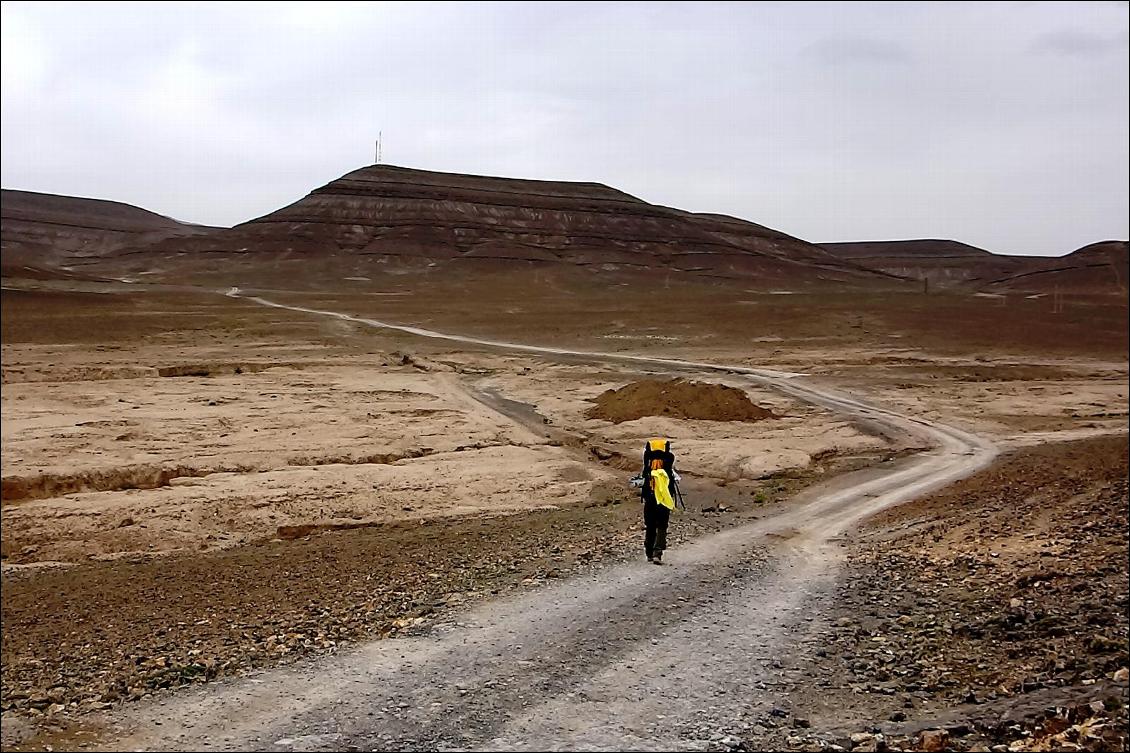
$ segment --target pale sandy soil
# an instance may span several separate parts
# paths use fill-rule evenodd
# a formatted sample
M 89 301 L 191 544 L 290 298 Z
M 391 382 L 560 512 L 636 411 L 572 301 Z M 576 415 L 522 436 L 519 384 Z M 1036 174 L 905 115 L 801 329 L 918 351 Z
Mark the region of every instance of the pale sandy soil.
M 917 364 L 912 370 L 872 368 L 873 377 L 866 379 L 838 376 L 828 380 L 834 384 L 850 383 L 858 395 L 936 420 L 944 418 L 951 423 L 1009 444 L 1026 443 L 1029 434 L 1063 434 L 1062 438 L 1125 431 L 1127 426 L 1128 390 L 1126 366 L 1074 358 L 1039 367 L 1018 366 L 1010 362 L 988 363 L 945 364 L 953 373 L 936 373 L 930 364 Z M 982 378 L 987 369 L 991 377 L 993 367 L 1000 370 L 999 379 Z M 1008 373 L 1015 368 L 1020 378 Z
M 813 457 L 881 450 L 885 442 L 824 411 L 744 384 L 752 399 L 781 417 L 756 423 L 687 421 L 653 417 L 617 424 L 583 417 L 592 397 L 640 376 L 616 367 L 553 365 L 535 358 L 447 352 L 405 358 L 400 352 L 328 357 L 316 347 L 263 344 L 254 349 L 181 348 L 170 358 L 165 348 L 125 348 L 113 351 L 6 344 L 3 395 L 4 548 L 8 566 L 226 547 L 277 536 L 281 526 L 350 526 L 395 520 L 498 513 L 586 502 L 603 483 L 622 484 L 644 438 L 655 435 L 674 437 L 684 473 L 726 484 L 809 467 Z M 515 419 L 488 403 L 488 394 L 527 404 Z M 611 466 L 594 461 L 593 446 L 626 457 Z M 153 376 L 158 369 L 198 372 L 206 367 L 215 376 Z M 172 477 L 154 489 L 152 479 L 163 471 Z
M 3 548 L 6 566 L 226 547 L 277 536 L 282 526 L 354 526 L 396 520 L 501 513 L 586 502 L 609 483 L 621 485 L 643 439 L 658 435 L 674 438 L 682 473 L 720 485 L 749 483 L 811 466 L 814 459 L 901 449 L 857 424 L 734 377 L 719 375 L 713 380 L 738 386 L 779 418 L 754 423 L 694 421 L 649 417 L 616 425 L 584 416 L 597 394 L 647 375 L 648 369 L 611 362 L 600 367 L 417 340 L 347 322 L 309 315 L 250 310 L 230 330 L 211 322 L 215 304 L 188 303 L 129 308 L 129 327 L 174 320 L 177 326 L 125 342 L 6 342 L 3 347 Z M 791 370 L 909 414 L 946 422 L 1006 443 L 1022 443 L 1030 434 L 1076 436 L 1126 429 L 1127 414 L 1126 364 L 1085 358 L 966 357 L 932 354 L 900 346 L 785 348 L 780 340 L 760 338 L 753 353 L 708 335 L 687 338 L 642 331 L 610 341 L 609 352 L 660 347 L 687 358 Z M 241 313 L 245 304 L 215 299 Z

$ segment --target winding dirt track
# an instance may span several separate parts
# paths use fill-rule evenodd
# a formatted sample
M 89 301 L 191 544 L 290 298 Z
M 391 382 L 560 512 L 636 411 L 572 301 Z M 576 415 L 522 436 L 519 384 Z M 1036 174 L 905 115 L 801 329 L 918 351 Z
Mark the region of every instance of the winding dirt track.
M 875 512 L 931 491 L 987 466 L 997 453 L 991 442 L 954 428 L 902 415 L 805 382 L 802 375 L 732 366 L 541 347 L 458 336 L 249 297 L 256 303 L 463 343 L 556 356 L 745 375 L 751 381 L 917 441 L 931 450 L 882 467 L 849 474 L 809 490 L 778 514 L 704 538 L 671 553 L 669 566 L 653 567 L 642 561 L 614 565 L 478 607 L 419 636 L 372 642 L 327 658 L 186 691 L 166 701 L 137 706 L 118 719 L 123 734 L 108 744 L 115 749 L 224 749 L 314 750 L 333 749 L 662 750 L 715 748 L 723 733 L 741 735 L 754 719 L 788 693 L 781 679 L 781 660 L 806 662 L 804 640 L 820 629 L 824 604 L 831 598 L 842 552 L 835 539 Z

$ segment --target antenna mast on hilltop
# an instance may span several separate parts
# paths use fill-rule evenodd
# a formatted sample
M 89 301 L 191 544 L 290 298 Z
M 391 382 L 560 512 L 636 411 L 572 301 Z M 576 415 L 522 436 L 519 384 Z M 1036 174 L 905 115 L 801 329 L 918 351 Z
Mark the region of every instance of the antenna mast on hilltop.
M 382 162 L 382 138 L 383 134 L 380 130 L 378 133 L 378 137 L 375 143 L 375 163 L 378 164 Z

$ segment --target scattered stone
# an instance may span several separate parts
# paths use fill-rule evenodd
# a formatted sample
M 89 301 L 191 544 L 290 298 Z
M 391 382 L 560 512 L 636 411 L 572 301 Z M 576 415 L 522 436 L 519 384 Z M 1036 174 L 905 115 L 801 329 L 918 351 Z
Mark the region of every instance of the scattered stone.
M 928 753 L 935 753 L 945 750 L 949 742 L 949 733 L 943 730 L 925 730 L 918 735 L 916 742 L 917 748 Z

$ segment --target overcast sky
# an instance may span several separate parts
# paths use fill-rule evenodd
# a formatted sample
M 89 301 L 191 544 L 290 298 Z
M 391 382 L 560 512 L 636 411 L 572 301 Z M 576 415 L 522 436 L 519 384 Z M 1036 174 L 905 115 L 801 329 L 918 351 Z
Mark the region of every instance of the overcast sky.
M 915 237 L 952 238 L 1003 253 L 1060 254 L 1096 240 L 1128 237 L 1128 3 L 503 3 L 499 4 L 169 3 L 2 3 L 2 183 L 4 187 L 120 200 L 191 222 L 229 225 L 267 213 L 356 167 L 373 162 L 373 139 L 384 131 L 384 162 L 441 171 L 602 182 L 652 202 L 690 210 L 729 213 L 817 242 Z

